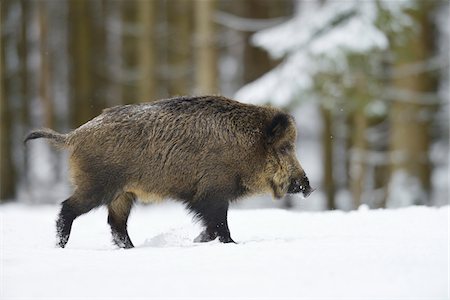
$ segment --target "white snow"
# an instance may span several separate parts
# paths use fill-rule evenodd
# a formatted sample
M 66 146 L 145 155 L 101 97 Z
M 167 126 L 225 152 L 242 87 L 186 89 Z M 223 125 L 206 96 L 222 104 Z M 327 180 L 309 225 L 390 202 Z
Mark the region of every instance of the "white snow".
M 387 202 L 386 205 L 388 207 L 402 207 L 411 205 L 416 204 L 423 204 L 423 199 L 427 199 L 424 188 L 421 183 L 419 178 L 409 175 L 406 171 L 402 170 L 398 170 L 393 173 L 388 188 L 389 189 Z
M 55 220 L 59 206 L 31 206 L 12 204 L 0 206 L 1 238 L 0 299 L 63 299 L 68 297 L 98 299 L 132 299 L 136 297 L 171 298 L 176 297 L 196 299 L 253 298 L 278 299 L 288 298 L 341 299 L 448 299 L 449 208 L 413 207 L 395 210 L 368 210 L 364 208 L 351 212 L 303 212 L 272 209 L 248 210 L 229 210 L 229 220 L 232 236 L 239 244 L 223 244 L 216 242 L 198 244 L 191 242 L 201 230 L 178 204 L 169 203 L 147 207 L 137 206 L 130 217 L 129 231 L 136 248 L 129 250 L 118 249 L 111 244 L 105 209 L 100 209 L 83 216 L 75 221 L 72 234 L 66 249 L 55 248 Z M 313 201 L 313 197 L 301 201 Z

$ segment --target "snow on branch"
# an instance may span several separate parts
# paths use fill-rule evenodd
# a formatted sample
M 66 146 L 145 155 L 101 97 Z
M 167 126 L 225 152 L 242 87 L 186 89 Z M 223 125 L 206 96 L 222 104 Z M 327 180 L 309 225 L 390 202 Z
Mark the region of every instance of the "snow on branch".
M 411 25 L 406 19 L 410 18 L 404 12 L 404 8 L 411 4 L 401 1 L 393 4 L 388 1 L 364 1 L 350 0 L 348 1 L 328 1 L 323 4 L 318 1 L 299 1 L 299 9 L 294 18 L 280 25 L 256 33 L 252 39 L 254 44 L 267 50 L 272 57 L 278 59 L 282 58 L 283 62 L 271 71 L 255 81 L 243 87 L 237 92 L 236 97 L 244 101 L 260 104 L 268 103 L 280 106 L 288 106 L 299 99 L 300 95 L 306 95 L 313 87 L 314 77 L 321 73 L 337 73 L 342 74 L 350 72 L 351 64 L 348 57 L 353 54 L 363 55 L 377 51 L 383 51 L 389 47 L 387 35 L 377 24 L 380 14 L 384 13 L 393 15 L 391 19 L 396 23 L 395 29 Z
M 374 47 L 386 48 L 387 44 L 387 40 L 383 33 L 374 25 L 377 15 L 376 3 L 372 2 L 367 2 L 349 1 L 341 2 L 331 1 L 321 6 L 318 2 L 314 1 L 301 3 L 299 13 L 291 20 L 276 27 L 261 31 L 255 34 L 253 38 L 254 44 L 265 49 L 275 58 L 279 58 L 290 53 L 306 50 L 312 51 L 315 54 L 324 54 L 329 51 L 341 47 L 345 48 L 350 51 L 366 51 Z
M 221 11 L 217 11 L 214 15 L 214 21 L 218 24 L 238 31 L 242 31 L 253 32 L 269 28 L 280 24 L 284 22 L 288 19 L 284 17 L 266 19 L 255 19 L 239 17 L 238 16 Z

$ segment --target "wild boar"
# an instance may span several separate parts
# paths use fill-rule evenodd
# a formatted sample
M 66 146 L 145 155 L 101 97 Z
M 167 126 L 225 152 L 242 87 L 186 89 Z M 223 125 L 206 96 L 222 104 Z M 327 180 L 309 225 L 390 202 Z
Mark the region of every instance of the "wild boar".
M 64 135 L 48 129 L 33 131 L 26 137 L 25 141 L 38 138 L 48 138 L 55 146 L 69 149 L 71 178 L 75 188 L 73 195 L 63 202 L 57 222 L 57 246 L 64 248 L 69 238 L 72 225 L 75 218 L 101 205 L 106 205 L 108 209 L 108 221 L 110 225 L 114 243 L 121 248 L 134 248 L 127 231 L 127 220 L 135 199 L 145 202 L 156 201 L 169 198 L 183 202 L 204 225 L 204 231 L 193 241 L 207 242 L 217 238 L 224 243 L 234 242 L 230 235 L 227 219 L 227 213 L 230 202 L 252 194 L 270 193 L 276 198 L 281 198 L 287 193 L 302 193 L 306 198 L 312 191 L 308 179 L 295 155 L 296 127 L 293 118 L 279 109 L 245 104 L 219 96 L 202 96 L 198 97 L 177 97 L 150 103 L 118 106 L 106 109 L 98 116 L 71 132 Z

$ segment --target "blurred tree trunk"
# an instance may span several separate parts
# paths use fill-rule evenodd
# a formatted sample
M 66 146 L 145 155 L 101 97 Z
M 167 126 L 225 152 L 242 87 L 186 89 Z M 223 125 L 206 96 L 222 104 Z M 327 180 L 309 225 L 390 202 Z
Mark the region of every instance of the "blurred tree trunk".
M 107 67 L 105 63 L 106 59 L 106 13 L 105 2 L 101 1 L 77 0 L 70 0 L 69 5 L 69 53 L 71 60 L 71 102 L 70 107 L 72 127 L 77 127 L 98 115 L 107 104 L 106 97 L 106 79 Z
M 191 38 L 190 34 L 191 30 L 191 17 L 192 0 L 170 0 L 167 2 L 168 6 L 168 22 L 169 26 L 168 39 L 168 75 L 168 91 L 170 96 L 179 95 L 190 94 L 190 80 L 191 55 Z M 203 1 L 195 1 L 199 3 Z
M 259 47 L 252 46 L 251 38 L 255 32 L 243 32 L 244 39 L 243 64 L 244 62 L 243 73 L 243 84 L 246 84 L 255 80 L 270 70 L 273 66 L 270 61 L 268 53 Z M 258 0 L 245 0 L 247 1 L 237 2 L 241 8 L 241 13 L 242 17 L 254 19 L 270 18 L 271 9 L 286 2 L 283 1 L 274 1 L 266 2 Z
M 243 76 L 243 84 L 251 82 L 262 76 L 276 66 L 280 62 L 271 60 L 267 51 L 265 51 L 259 47 L 253 46 L 251 42 L 251 38 L 255 32 L 243 32 L 245 43 L 244 42 L 243 61 L 244 65 Z M 234 2 L 240 7 L 240 15 L 243 17 L 253 19 L 265 19 L 289 16 L 294 11 L 293 6 L 294 1 L 284 0 L 272 1 L 250 0 Z
M 106 73 L 104 74 L 105 78 L 105 92 L 104 96 L 106 101 L 105 106 L 114 106 L 122 104 L 122 94 L 123 92 L 121 80 L 119 79 L 122 72 L 122 49 L 123 45 L 122 40 L 122 25 L 120 12 L 121 8 L 120 2 L 116 1 L 111 1 L 105 0 L 104 4 L 105 14 L 105 25 L 108 30 L 105 30 L 105 56 L 104 63 L 105 61 L 104 69 Z
M 24 138 L 30 129 L 29 93 L 28 68 L 28 53 L 29 49 L 28 44 L 28 21 L 30 18 L 30 10 L 27 0 L 20 0 L 21 10 L 21 19 L 20 42 L 19 48 L 20 66 L 21 97 L 20 110 L 20 120 L 22 127 L 21 136 Z M 29 164 L 28 166 L 29 147 L 23 147 L 22 154 L 23 158 L 22 169 L 22 178 L 26 188 L 28 185 L 28 172 Z
M 107 12 L 106 3 L 110 0 L 103 0 L 101 1 L 91 1 L 92 8 L 90 8 L 92 21 L 91 30 L 92 31 L 91 36 L 92 49 L 90 51 L 91 63 L 89 64 L 91 71 L 93 83 L 92 84 L 92 97 L 91 112 L 89 118 L 90 119 L 100 114 L 103 109 L 108 106 L 107 101 L 107 95 L 106 91 L 107 87 L 107 82 L 105 74 L 107 73 L 106 58 L 106 38 L 107 26 L 106 22 L 107 18 Z
M 370 142 L 370 147 L 376 154 L 375 160 L 373 166 L 373 188 L 376 192 L 374 199 L 372 208 L 386 208 L 386 206 L 390 173 L 389 150 L 389 110 L 385 111 L 377 116 L 373 116 L 370 121 L 369 127 L 375 129 L 376 138 Z M 390 85 L 390 66 L 386 59 L 388 53 L 384 53 L 384 61 L 381 66 L 382 79 L 380 81 L 380 89 Z
M 435 93 L 437 88 L 435 78 L 428 72 L 405 74 L 401 72 L 409 64 L 423 61 L 432 56 L 435 36 L 431 19 L 432 8 L 437 2 L 429 1 L 420 1 L 417 8 L 410 13 L 418 26 L 412 31 L 405 34 L 400 41 L 393 39 L 392 41 L 395 58 L 395 63 L 393 67 L 394 75 L 392 86 L 397 99 L 393 102 L 390 112 L 391 132 L 390 140 L 391 162 L 391 176 L 388 202 L 395 205 L 418 204 L 428 204 L 431 185 L 430 181 L 431 167 L 430 161 L 428 156 L 430 144 L 430 125 L 435 107 L 432 103 L 427 103 L 423 97 L 427 93 Z M 410 198 L 406 199 L 407 203 L 399 203 L 399 195 L 397 191 L 403 194 L 407 193 Z M 406 186 L 409 190 L 405 191 Z
M 217 54 L 215 35 L 215 25 L 213 21 L 213 13 L 214 15 L 216 0 L 203 0 L 201 1 L 195 1 L 195 22 L 196 38 L 195 42 L 196 48 L 195 52 L 196 56 L 196 85 L 195 89 L 197 94 L 214 94 L 218 93 L 218 85 Z
M 71 118 L 72 127 L 77 127 L 86 122 L 91 118 L 91 114 L 93 103 L 93 81 L 92 64 L 95 62 L 91 59 L 92 51 L 92 18 L 88 0 L 71 0 L 69 3 L 69 48 L 71 59 L 71 105 L 70 110 L 72 115 Z
M 51 68 L 49 58 L 51 54 L 51 50 L 49 46 L 48 27 L 48 19 L 47 8 L 48 2 L 43 1 L 39 1 L 38 4 L 39 28 L 39 36 L 40 56 L 39 97 L 41 102 L 44 109 L 43 123 L 45 127 L 50 128 L 54 128 L 54 114 L 53 109 L 54 107 L 51 94 L 51 82 L 50 78 L 51 74 Z
M 351 140 L 350 159 L 349 172 L 350 178 L 349 185 L 352 196 L 354 208 L 358 208 L 362 203 L 362 199 L 366 181 L 367 171 L 367 159 L 368 145 L 366 137 L 366 133 L 368 128 L 368 118 L 366 114 L 366 106 L 370 98 L 367 91 L 368 81 L 366 75 L 368 73 L 363 70 L 359 70 L 355 72 L 355 83 L 351 89 L 351 93 L 349 96 L 354 102 L 354 107 L 352 113 L 352 125 L 350 128 Z M 355 65 L 362 65 L 362 63 L 357 64 Z M 353 58 L 357 61 L 358 58 Z
M 138 11 L 137 13 L 137 1 L 122 1 L 121 3 L 122 20 L 123 24 L 122 25 L 124 29 L 122 33 L 122 57 L 123 61 L 122 70 L 122 74 L 118 74 L 121 79 L 123 88 L 123 100 L 124 104 L 129 103 L 135 103 L 139 101 L 137 98 L 137 83 L 138 57 L 136 54 L 136 50 L 138 45 L 138 33 L 136 29 Z
M 336 190 L 333 173 L 333 125 L 332 112 L 321 104 L 321 108 L 320 106 L 323 122 L 322 142 L 323 152 L 323 180 L 322 185 L 325 193 L 327 208 L 331 210 L 336 209 L 335 198 L 335 190 Z
M 353 125 L 351 129 L 352 135 L 352 143 L 350 155 L 351 156 L 350 165 L 350 190 L 352 195 L 354 208 L 358 208 L 362 203 L 362 196 L 364 191 L 365 179 L 367 171 L 367 159 L 366 154 L 368 150 L 366 138 L 365 136 L 367 128 L 367 118 L 364 109 L 359 108 L 353 114 Z
M 2 38 L 2 72 L 1 77 L 2 86 L 1 90 L 0 113 L 1 118 L 0 127 L 0 179 L 0 201 L 14 198 L 16 191 L 16 171 L 12 159 L 12 136 L 11 138 L 12 127 L 11 108 L 5 96 L 8 94 L 7 88 L 8 82 L 5 78 L 4 59 L 4 50 L 5 40 Z
M 12 150 L 12 110 L 9 102 L 7 98 L 9 87 L 11 83 L 10 77 L 7 73 L 6 60 L 6 51 L 8 40 L 7 33 L 2 31 L 1 37 L 0 54 L 1 57 L 0 62 L 0 80 L 1 84 L 0 105 L 0 116 L 1 120 L 0 125 L 0 201 L 14 198 L 16 191 L 16 171 L 13 163 Z M 3 28 L 9 9 L 10 1 L 1 2 L 1 26 Z
M 140 36 L 138 42 L 139 69 L 138 90 L 139 94 L 138 99 L 139 102 L 156 101 L 155 64 L 155 43 L 154 42 L 155 38 L 154 29 L 156 23 L 155 18 L 156 9 L 155 5 L 155 1 L 138 1 L 138 22 L 140 26 Z

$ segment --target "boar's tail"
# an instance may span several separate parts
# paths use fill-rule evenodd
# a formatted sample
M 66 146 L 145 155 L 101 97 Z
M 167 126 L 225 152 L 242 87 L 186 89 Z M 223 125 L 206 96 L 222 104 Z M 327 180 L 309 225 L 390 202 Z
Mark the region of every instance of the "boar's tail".
M 33 131 L 27 135 L 27 136 L 24 141 L 24 143 L 25 143 L 30 140 L 39 138 L 43 138 L 50 139 L 53 144 L 60 147 L 65 145 L 67 137 L 67 135 L 58 133 L 50 129 L 42 129 L 44 130 L 39 130 Z

